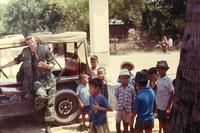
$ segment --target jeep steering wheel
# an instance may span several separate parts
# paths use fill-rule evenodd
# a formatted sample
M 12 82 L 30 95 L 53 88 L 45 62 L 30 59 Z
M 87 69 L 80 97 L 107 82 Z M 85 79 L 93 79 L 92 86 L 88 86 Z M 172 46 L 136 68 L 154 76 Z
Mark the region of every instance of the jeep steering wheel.
M 0 74 L 2 71 L 2 73 L 8 80 L 8 77 L 2 69 L 0 69 Z

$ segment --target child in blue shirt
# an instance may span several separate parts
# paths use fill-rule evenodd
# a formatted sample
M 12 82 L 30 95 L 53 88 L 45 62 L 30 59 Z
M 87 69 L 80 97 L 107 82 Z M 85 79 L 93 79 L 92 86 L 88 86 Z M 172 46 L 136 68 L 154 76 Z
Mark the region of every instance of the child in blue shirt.
M 87 114 L 89 114 L 90 105 L 89 104 L 89 96 L 90 98 L 88 83 L 88 75 L 86 74 L 80 74 L 79 79 L 80 83 L 78 87 L 77 86 L 76 94 L 78 97 L 81 109 L 82 119 L 82 124 L 84 124 L 80 126 L 81 130 L 87 129 L 86 128 L 86 126 L 85 121 L 86 123 L 85 116 Z
M 154 126 L 154 117 L 153 113 L 155 102 L 155 96 L 153 91 L 151 88 L 147 87 L 148 79 L 147 74 L 140 72 L 139 71 L 136 75 L 135 79 L 136 83 L 136 86 L 138 90 L 138 93 L 137 93 L 134 101 L 132 107 L 132 115 L 135 117 L 137 113 L 137 115 L 135 127 L 135 133 L 142 133 L 144 129 L 145 131 L 145 133 L 152 133 L 152 129 Z
M 99 91 L 102 86 L 102 80 L 98 79 L 99 78 L 95 78 L 89 81 L 89 90 L 91 97 L 90 95 L 90 100 L 89 100 L 91 108 L 90 117 L 90 118 L 92 125 L 89 132 L 94 133 L 108 133 L 110 132 L 109 129 L 107 122 L 107 116 L 106 112 L 108 111 L 112 111 L 111 107 L 108 102 L 106 98 L 101 94 L 100 95 Z

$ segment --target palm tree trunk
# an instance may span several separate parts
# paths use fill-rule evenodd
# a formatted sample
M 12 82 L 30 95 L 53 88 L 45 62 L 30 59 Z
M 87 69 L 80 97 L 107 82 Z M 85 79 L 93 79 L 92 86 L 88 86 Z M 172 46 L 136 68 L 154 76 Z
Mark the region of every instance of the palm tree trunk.
M 200 0 L 188 0 L 187 2 L 186 19 L 186 24 L 185 31 L 181 44 L 181 49 L 179 66 L 177 72 L 175 86 L 175 97 L 173 107 L 172 118 L 168 126 L 168 133 L 200 133 Z

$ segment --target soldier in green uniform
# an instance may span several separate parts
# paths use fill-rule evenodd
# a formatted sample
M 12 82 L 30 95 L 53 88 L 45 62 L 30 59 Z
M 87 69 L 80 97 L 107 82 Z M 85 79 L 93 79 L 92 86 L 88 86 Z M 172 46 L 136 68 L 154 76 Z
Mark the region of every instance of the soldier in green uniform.
M 52 115 L 54 111 L 53 107 L 54 103 L 54 95 L 56 91 L 55 85 L 56 85 L 55 81 L 51 76 L 51 71 L 54 67 L 55 64 L 53 58 L 48 46 L 37 44 L 34 37 L 33 37 L 31 33 L 26 33 L 28 34 L 24 34 L 25 39 L 25 43 L 26 43 L 28 47 L 24 48 L 20 54 L 12 61 L 2 66 L 0 66 L 0 69 L 4 69 L 4 68 L 12 66 L 16 64 L 21 64 L 19 63 L 23 62 L 21 70 L 23 73 L 23 80 L 22 78 L 23 87 L 25 94 L 25 98 L 33 101 L 35 96 L 35 104 L 36 110 L 38 110 L 43 109 L 45 105 L 47 106 L 47 110 L 45 113 L 45 121 L 51 121 L 53 120 Z

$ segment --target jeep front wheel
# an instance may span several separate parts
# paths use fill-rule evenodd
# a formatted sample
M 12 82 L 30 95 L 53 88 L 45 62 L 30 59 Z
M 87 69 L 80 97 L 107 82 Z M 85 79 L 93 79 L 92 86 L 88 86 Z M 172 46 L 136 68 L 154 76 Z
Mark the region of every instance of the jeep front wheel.
M 58 123 L 63 124 L 67 124 L 72 122 L 79 117 L 80 113 L 80 110 L 79 103 L 78 99 L 76 95 L 73 91 L 69 90 L 62 90 L 58 92 L 57 92 L 55 96 L 55 114 L 54 118 L 55 116 L 55 121 Z

